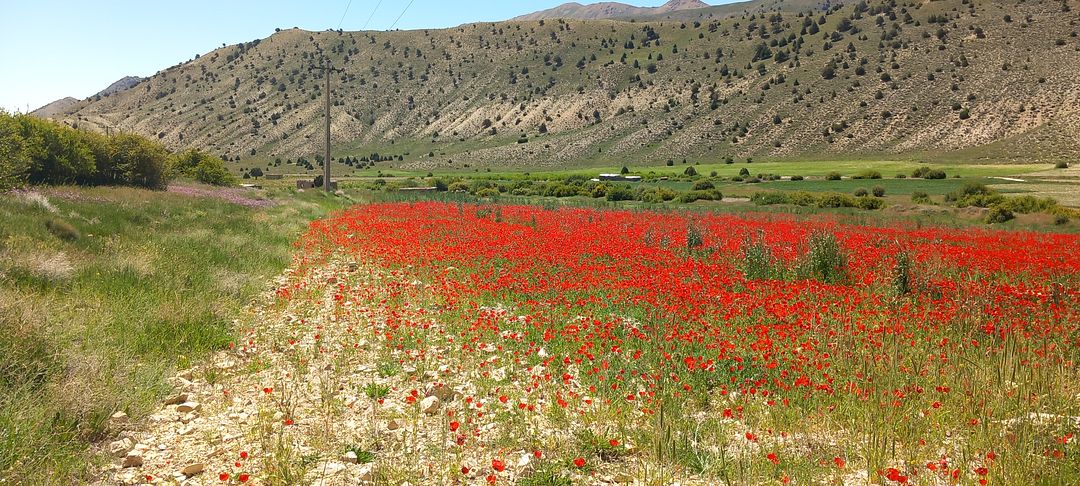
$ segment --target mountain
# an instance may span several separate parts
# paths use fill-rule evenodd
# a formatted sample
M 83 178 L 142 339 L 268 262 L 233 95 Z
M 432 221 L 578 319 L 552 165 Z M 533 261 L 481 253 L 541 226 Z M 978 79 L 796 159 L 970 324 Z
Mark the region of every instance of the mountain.
M 76 110 L 83 105 L 83 101 L 72 97 L 65 97 L 34 110 L 30 114 L 43 118 L 57 118 Z M 113 83 L 87 100 L 97 100 L 130 89 L 142 81 L 142 78 L 133 76 L 127 76 Z
M 640 7 L 614 2 L 603 2 L 585 5 L 574 2 L 568 3 L 549 9 L 517 17 L 511 20 L 518 21 L 524 21 L 561 18 L 566 19 L 589 20 L 624 18 L 657 15 L 684 10 L 707 8 L 709 5 L 699 0 L 671 0 L 662 6 L 653 8 L 645 7 Z
M 97 93 L 94 97 L 106 97 L 132 88 L 142 81 L 142 78 L 134 76 L 126 76 L 115 82 L 103 90 Z
M 78 105 L 61 117 L 84 128 L 116 127 L 154 137 L 173 148 L 200 147 L 241 164 L 310 157 L 322 150 L 324 76 L 311 68 L 325 55 L 344 72 L 333 75 L 333 138 L 336 156 L 395 156 L 375 168 L 406 167 L 413 169 L 507 167 L 563 167 L 572 165 L 661 164 L 668 160 L 713 161 L 728 157 L 833 159 L 837 157 L 1028 161 L 1080 160 L 1080 79 L 1080 40 L 1075 18 L 1063 14 L 1061 2 L 1010 2 L 1003 0 L 942 0 L 904 4 L 877 0 L 839 6 L 788 9 L 785 2 L 749 6 L 750 13 L 698 21 L 664 20 L 635 22 L 604 20 L 519 21 L 471 24 L 443 30 L 356 32 L 284 30 L 265 39 L 224 47 L 156 73 L 134 88 Z
M 52 102 L 34 110 L 29 114 L 42 118 L 51 118 L 63 115 L 75 109 L 75 106 L 79 104 L 81 100 L 71 97 L 66 97 Z

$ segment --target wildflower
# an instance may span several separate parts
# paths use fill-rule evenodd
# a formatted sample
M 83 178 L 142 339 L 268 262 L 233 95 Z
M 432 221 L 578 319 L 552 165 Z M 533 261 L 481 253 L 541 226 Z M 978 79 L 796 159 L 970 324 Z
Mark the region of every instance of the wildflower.
M 573 460 L 573 464 L 578 468 L 583 468 L 585 465 L 585 459 L 581 457 L 578 457 Z

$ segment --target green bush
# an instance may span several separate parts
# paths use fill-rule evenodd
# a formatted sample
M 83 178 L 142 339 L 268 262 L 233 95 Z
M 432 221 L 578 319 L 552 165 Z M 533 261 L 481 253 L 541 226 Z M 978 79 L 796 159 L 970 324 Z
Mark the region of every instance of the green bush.
M 227 169 L 224 161 L 218 158 L 197 150 L 192 149 L 177 154 L 173 159 L 170 169 L 170 177 L 189 177 L 203 183 L 222 186 L 236 184 L 236 178 Z
M 711 190 L 716 187 L 709 181 L 703 181 L 705 180 L 696 182 L 693 186 L 692 189 L 696 191 Z
M 837 181 L 842 179 L 842 175 L 838 172 L 833 171 L 833 172 L 828 173 L 825 177 L 826 180 L 833 181 Z
M 668 188 L 662 187 L 657 187 L 641 191 L 639 199 L 644 202 L 651 203 L 657 203 L 670 201 L 678 198 L 680 194 L 678 192 Z
M 1006 222 L 1011 220 L 1015 217 L 1013 213 L 1007 209 L 995 206 L 991 207 L 984 220 L 988 224 L 997 224 Z
M 789 179 L 792 181 L 800 181 L 804 180 L 804 176 L 798 175 L 794 175 Z
M 925 165 L 914 170 L 911 177 L 935 180 L 945 179 L 947 177 L 944 171 L 936 169 L 932 169 Z
M 864 197 L 868 195 L 868 191 L 863 188 L 859 188 L 854 191 L 854 195 L 857 197 Z
M 1055 164 L 1055 168 L 1058 169 L 1065 169 L 1069 168 L 1069 166 L 1068 162 L 1062 161 Z
M 125 134 L 109 137 L 94 133 L 80 131 L 58 123 L 25 115 L 13 115 L 0 111 L 0 187 L 8 187 L 21 183 L 41 184 L 120 185 L 133 185 L 162 190 L 167 184 L 169 153 L 160 143 L 135 135 Z
M 886 190 L 881 186 L 876 186 L 871 189 L 872 194 L 876 197 L 884 197 Z
M 882 177 L 881 173 L 875 170 L 865 170 L 854 176 L 851 178 L 860 180 L 871 179 L 881 179 Z
M 606 200 L 611 201 L 623 201 L 636 200 L 634 191 L 624 186 L 615 186 L 607 189 L 605 196 Z
M 800 258 L 797 269 L 797 275 L 804 279 L 813 279 L 828 283 L 841 283 L 847 280 L 847 258 L 833 234 L 828 232 L 819 232 L 811 235 L 807 244 L 807 252 Z
M 914 191 L 911 196 L 912 202 L 918 204 L 929 204 L 932 202 L 929 195 L 922 191 Z

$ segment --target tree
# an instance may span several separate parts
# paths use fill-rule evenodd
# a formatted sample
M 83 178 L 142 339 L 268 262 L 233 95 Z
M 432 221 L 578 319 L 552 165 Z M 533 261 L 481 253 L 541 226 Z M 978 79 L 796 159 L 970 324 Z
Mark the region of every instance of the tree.
M 831 61 L 822 69 L 821 74 L 822 78 L 828 80 L 835 78 L 836 63 Z
M 249 171 L 250 176 L 256 179 L 256 180 L 260 177 L 264 175 L 264 174 L 261 168 L 257 167 L 253 168 Z
M 627 166 L 623 166 L 621 169 L 620 174 L 624 175 L 629 174 L 630 171 L 628 167 Z
M 698 174 L 694 167 L 692 166 L 688 166 L 684 172 L 684 174 L 688 176 L 693 177 L 697 176 Z

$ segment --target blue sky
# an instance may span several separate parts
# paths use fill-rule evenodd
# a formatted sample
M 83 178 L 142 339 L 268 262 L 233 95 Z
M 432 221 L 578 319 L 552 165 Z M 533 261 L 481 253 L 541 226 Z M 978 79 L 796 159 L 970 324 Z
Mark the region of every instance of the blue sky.
M 261 0 L 192 0 L 169 2 L 123 0 L 95 1 L 73 0 L 0 0 L 0 107 L 9 111 L 28 111 L 65 96 L 85 98 L 103 89 L 116 80 L 127 75 L 146 76 L 222 46 L 267 37 L 277 28 L 299 27 L 310 30 L 337 29 L 361 30 L 370 16 L 369 30 L 386 30 L 402 12 L 409 0 L 357 0 L 353 0 L 346 13 L 349 0 Z M 470 22 L 504 20 L 514 16 L 556 6 L 566 0 L 415 0 L 396 27 L 406 29 L 450 27 Z M 629 0 L 625 2 L 643 6 L 659 6 L 666 0 Z

